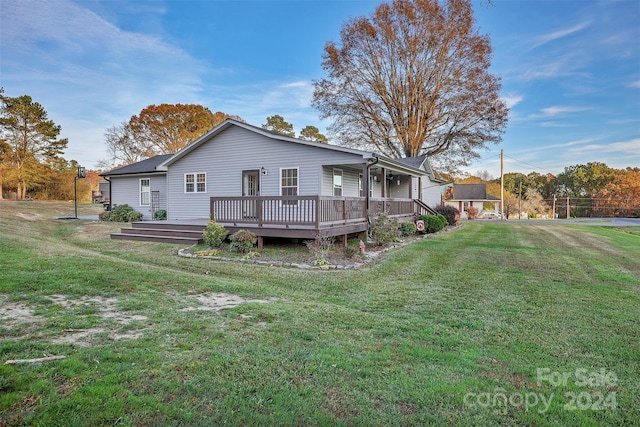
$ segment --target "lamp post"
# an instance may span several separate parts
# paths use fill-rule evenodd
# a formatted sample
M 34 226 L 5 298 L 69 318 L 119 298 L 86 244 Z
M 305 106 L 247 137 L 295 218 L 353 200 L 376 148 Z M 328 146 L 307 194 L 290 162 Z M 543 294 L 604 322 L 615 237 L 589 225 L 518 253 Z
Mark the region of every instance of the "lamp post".
M 74 218 L 78 220 L 77 207 L 77 179 L 86 177 L 86 169 L 83 167 L 79 166 L 77 170 L 77 174 L 74 178 L 74 211 L 75 215 Z

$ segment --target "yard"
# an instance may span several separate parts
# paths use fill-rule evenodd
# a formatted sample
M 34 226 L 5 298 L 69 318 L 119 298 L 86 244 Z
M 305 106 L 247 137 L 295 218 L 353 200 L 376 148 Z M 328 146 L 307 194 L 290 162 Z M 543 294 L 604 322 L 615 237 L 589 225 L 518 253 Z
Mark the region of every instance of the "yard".
M 55 220 L 74 211 L 71 204 L 37 202 L 0 202 L 0 426 L 37 425 L 57 426 L 144 425 L 551 425 L 592 426 L 640 425 L 640 228 L 591 227 L 554 224 L 506 224 L 498 222 L 467 222 L 459 229 L 388 252 L 362 269 L 345 271 L 310 271 L 177 257 L 177 246 L 108 239 L 121 225 L 82 220 Z M 21 363 L 20 359 L 36 359 L 50 356 L 66 357 L 39 363 Z M 98 213 L 100 206 L 80 205 L 78 214 Z

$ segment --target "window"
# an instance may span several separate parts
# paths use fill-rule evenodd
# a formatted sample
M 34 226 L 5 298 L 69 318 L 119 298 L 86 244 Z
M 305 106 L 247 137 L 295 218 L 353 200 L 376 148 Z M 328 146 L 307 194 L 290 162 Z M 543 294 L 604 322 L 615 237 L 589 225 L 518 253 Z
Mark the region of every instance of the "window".
M 206 173 L 189 173 L 185 175 L 185 193 L 206 193 Z
M 298 196 L 298 168 L 291 168 L 289 169 L 281 169 L 281 196 Z M 282 205 L 289 206 L 293 206 L 297 205 L 297 201 L 293 200 L 284 200 Z
M 363 186 L 363 176 L 361 173 L 359 176 L 359 196 L 364 198 L 365 194 Z M 369 197 L 373 197 L 373 187 L 375 182 L 375 178 L 372 174 L 369 177 Z
M 343 171 L 340 169 L 333 169 L 333 195 L 336 196 L 342 196 L 343 178 Z
M 140 179 L 140 205 L 143 206 L 149 206 L 150 204 L 150 179 L 148 178 L 146 179 Z

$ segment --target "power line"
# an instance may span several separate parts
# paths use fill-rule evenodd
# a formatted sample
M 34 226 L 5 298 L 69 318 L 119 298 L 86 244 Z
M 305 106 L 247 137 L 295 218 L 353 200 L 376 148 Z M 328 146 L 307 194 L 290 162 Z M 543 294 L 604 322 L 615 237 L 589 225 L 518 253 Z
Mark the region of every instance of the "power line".
M 504 156 L 507 157 L 517 162 L 534 168 L 535 169 L 539 169 L 550 173 L 554 175 L 556 174 L 556 173 L 550 170 L 522 161 L 507 155 Z

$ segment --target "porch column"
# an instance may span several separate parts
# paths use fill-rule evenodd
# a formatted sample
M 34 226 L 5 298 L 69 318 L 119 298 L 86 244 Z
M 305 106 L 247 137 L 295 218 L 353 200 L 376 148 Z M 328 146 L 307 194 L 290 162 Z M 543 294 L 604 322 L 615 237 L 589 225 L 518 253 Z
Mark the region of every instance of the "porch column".
M 387 183 L 386 170 L 385 168 L 381 168 L 382 172 L 381 193 L 381 197 L 384 198 L 386 197 L 386 185 Z
M 368 164 L 364 162 L 363 167 L 362 175 L 363 179 L 363 191 L 365 199 L 365 203 L 363 203 L 363 218 L 367 218 L 369 208 L 368 203 L 369 199 L 370 183 L 369 171 Z
M 410 174 L 409 177 L 409 183 L 408 187 L 409 199 L 413 199 L 412 194 L 412 178 L 413 178 Z

